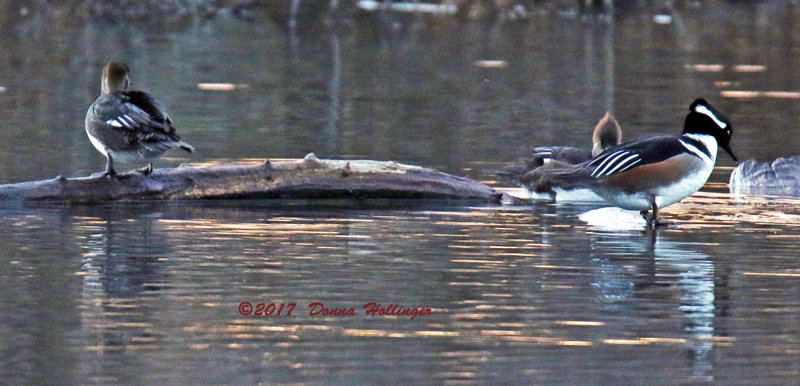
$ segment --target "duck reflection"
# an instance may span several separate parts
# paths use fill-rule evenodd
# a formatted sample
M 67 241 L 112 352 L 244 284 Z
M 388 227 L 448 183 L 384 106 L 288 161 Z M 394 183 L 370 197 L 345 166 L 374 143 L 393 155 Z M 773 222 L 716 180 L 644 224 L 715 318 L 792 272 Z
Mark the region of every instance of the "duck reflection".
M 714 323 L 715 311 L 715 297 L 714 266 L 705 253 L 678 247 L 677 243 L 662 241 L 656 243 L 654 250 L 654 258 L 656 262 L 657 272 L 661 271 L 658 267 L 663 267 L 665 271 L 676 271 L 681 290 L 679 310 L 684 314 L 684 330 L 691 338 L 689 352 L 693 370 L 692 375 L 696 378 L 711 380 L 713 367 L 710 356 L 713 346 L 712 339 L 715 333 Z
M 132 218 L 117 211 L 107 213 L 99 218 L 88 218 L 81 226 L 91 233 L 86 236 L 85 250 L 83 266 L 84 270 L 95 274 L 86 277 L 96 278 L 106 297 L 127 298 L 136 297 L 146 290 L 159 290 L 159 283 L 164 283 L 164 278 L 159 268 L 159 258 L 169 255 L 171 249 L 163 234 L 153 230 L 156 218 L 147 216 Z
M 601 234 L 592 244 L 593 263 L 597 265 L 600 276 L 592 284 L 603 301 L 605 310 L 632 312 L 634 307 L 638 311 L 643 308 L 654 307 L 650 304 L 640 304 L 636 300 L 646 296 L 648 303 L 660 304 L 664 302 L 663 295 L 676 285 L 680 290 L 678 310 L 682 317 L 683 332 L 687 338 L 690 377 L 695 380 L 713 380 L 713 339 L 716 333 L 714 323 L 716 306 L 714 265 L 707 254 L 690 248 L 691 244 L 662 240 L 655 231 L 647 233 L 641 238 L 628 234 Z M 652 330 L 648 333 L 670 333 Z M 664 289 L 653 291 L 654 287 Z M 651 311 L 660 314 L 662 310 Z
M 77 232 L 84 241 L 84 256 L 82 265 L 83 283 L 83 293 L 82 322 L 97 338 L 92 350 L 100 352 L 118 351 L 152 345 L 159 340 L 154 330 L 148 293 L 162 289 L 160 283 L 165 283 L 167 279 L 161 267 L 171 251 L 168 240 L 155 226 L 158 216 L 157 212 L 142 213 L 141 208 L 115 209 L 96 209 L 86 208 L 84 213 L 76 217 L 81 220 L 76 224 Z

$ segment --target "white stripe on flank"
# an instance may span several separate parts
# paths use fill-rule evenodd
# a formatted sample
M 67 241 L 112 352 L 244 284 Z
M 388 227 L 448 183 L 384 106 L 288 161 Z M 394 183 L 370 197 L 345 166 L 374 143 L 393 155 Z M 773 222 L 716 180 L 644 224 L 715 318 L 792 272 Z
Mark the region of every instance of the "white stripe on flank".
M 595 171 L 593 172 L 593 176 L 599 177 L 604 175 L 606 171 L 607 170 L 611 167 L 615 166 L 616 162 L 621 158 L 624 157 L 630 153 L 626 151 L 620 151 L 616 156 L 607 163 L 603 169 L 598 172 L 599 167 L 595 169 Z M 594 176 L 594 172 L 598 173 Z
M 621 167 L 627 166 L 625 165 L 632 160 L 637 158 L 639 154 L 632 154 L 623 160 L 617 163 L 616 166 L 604 174 L 606 175 L 610 175 L 614 173 L 615 171 Z
M 631 168 L 642 161 L 640 160 L 642 159 L 638 158 L 632 162 L 618 171 L 618 172 L 622 172 Z
M 106 123 L 114 127 L 123 127 L 121 123 L 118 120 L 114 119 L 110 119 L 106 121 Z
M 617 151 L 605 157 L 600 160 L 599 164 L 596 165 L 591 174 L 593 178 L 597 172 L 613 157 L 619 153 L 621 151 Z
M 703 114 L 709 117 L 719 126 L 723 129 L 727 127 L 727 124 L 718 119 L 714 113 L 707 107 L 703 105 L 697 105 L 695 108 L 695 112 L 702 114 Z
M 610 159 L 616 156 L 620 153 L 626 152 L 623 150 L 619 150 L 615 152 L 604 157 L 600 162 L 595 168 L 593 171 L 592 176 L 602 168 L 604 167 L 604 165 L 610 161 Z

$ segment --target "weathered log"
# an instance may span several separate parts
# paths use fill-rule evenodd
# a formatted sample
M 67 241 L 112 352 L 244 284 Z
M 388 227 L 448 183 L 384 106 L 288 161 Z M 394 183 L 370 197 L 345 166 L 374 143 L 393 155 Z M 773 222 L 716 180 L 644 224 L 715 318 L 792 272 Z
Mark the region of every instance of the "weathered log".
M 476 181 L 440 172 L 433 169 L 396 163 L 365 160 L 319 160 L 312 153 L 301 160 L 251 162 L 217 165 L 185 166 L 169 169 L 156 169 L 149 176 L 134 170 L 112 178 L 95 175 L 88 177 L 72 178 L 56 177 L 55 179 L 0 185 L 0 203 L 45 201 L 52 202 L 81 203 L 123 200 L 158 200 L 268 198 L 304 199 L 315 198 L 437 198 L 460 199 L 499 199 L 499 194 L 492 188 Z

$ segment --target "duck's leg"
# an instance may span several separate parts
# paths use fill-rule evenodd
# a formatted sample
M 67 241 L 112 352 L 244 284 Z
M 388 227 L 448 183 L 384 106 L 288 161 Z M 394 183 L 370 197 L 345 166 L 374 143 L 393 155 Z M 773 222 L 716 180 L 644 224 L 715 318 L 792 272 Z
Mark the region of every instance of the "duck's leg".
M 547 192 L 549 195 L 552 203 L 556 203 L 556 194 L 555 190 L 551 188 Z
M 148 175 L 152 173 L 153 170 L 152 163 L 148 163 L 148 166 L 137 169 L 136 170 L 144 174 L 144 175 Z
M 651 229 L 655 229 L 659 224 L 659 219 L 658 221 L 659 213 L 659 209 L 655 199 L 654 195 L 650 194 L 648 198 L 650 203 L 651 208 L 652 208 L 650 217 L 647 221 L 647 228 Z
M 117 174 L 115 170 L 113 168 L 113 159 L 112 154 L 108 153 L 106 154 L 107 158 L 107 163 L 105 172 L 102 175 L 102 177 L 113 177 Z

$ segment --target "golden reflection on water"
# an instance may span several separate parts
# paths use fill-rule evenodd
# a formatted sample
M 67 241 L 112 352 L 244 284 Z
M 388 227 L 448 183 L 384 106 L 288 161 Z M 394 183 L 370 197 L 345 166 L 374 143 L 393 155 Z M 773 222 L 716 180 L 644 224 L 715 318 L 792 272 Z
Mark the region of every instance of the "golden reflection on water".
M 726 335 L 719 309 L 726 309 L 727 283 L 745 280 L 781 280 L 791 287 L 800 273 L 796 267 L 749 266 L 745 268 L 726 268 L 729 245 L 742 243 L 741 236 L 751 234 L 761 242 L 795 243 L 798 233 L 797 200 L 744 199 L 717 192 L 701 192 L 662 211 L 668 227 L 653 234 L 644 231 L 608 233 L 591 229 L 576 219 L 583 207 L 535 204 L 525 207 L 488 206 L 461 210 L 337 211 L 335 216 L 274 215 L 252 211 L 238 212 L 228 220 L 223 216 L 133 218 L 113 219 L 91 216 L 78 217 L 76 239 L 83 247 L 84 264 L 75 276 L 84 282 L 80 324 L 91 338 L 84 348 L 91 355 L 132 352 L 155 352 L 174 343 L 196 354 L 230 350 L 261 358 L 291 370 L 324 371 L 327 365 L 299 353 L 304 350 L 317 350 L 332 356 L 344 346 L 360 341 L 392 350 L 393 342 L 423 340 L 441 348 L 435 355 L 452 361 L 436 365 L 442 380 L 470 379 L 460 358 L 504 357 L 490 348 L 498 346 L 530 352 L 551 348 L 600 357 L 611 346 L 635 356 L 644 346 L 667 355 L 676 351 L 691 353 L 686 371 L 708 374 L 713 370 L 712 351 L 737 348 L 740 338 Z M 350 318 L 309 316 L 307 304 L 313 301 L 356 308 L 369 301 L 433 308 L 431 315 L 413 319 L 400 316 L 368 317 L 362 314 Z M 236 310 L 240 301 L 298 303 L 292 317 L 242 317 Z M 791 315 L 798 307 L 779 304 L 748 309 L 763 314 Z M 750 344 L 757 353 L 789 350 L 770 339 L 765 344 Z M 133 230 L 124 237 L 118 233 L 122 224 Z M 137 248 L 117 248 L 122 240 Z M 763 288 L 760 282 L 746 282 L 750 287 Z M 535 366 L 522 370 L 536 373 Z
M 795 273 L 785 272 L 743 272 L 742 275 L 749 276 L 760 276 L 783 277 L 792 277 L 792 278 L 796 277 L 800 278 L 800 272 Z
M 724 182 L 732 169 L 722 166 L 702 192 L 664 210 L 665 229 L 610 232 L 594 229 L 576 219 L 584 207 L 531 202 L 518 206 L 410 208 L 278 209 L 243 203 L 224 208 L 209 204 L 104 207 L 5 213 L 0 271 L 3 276 L 3 378 L 24 372 L 28 383 L 367 383 L 384 380 L 406 383 L 644 383 L 662 379 L 676 383 L 792 383 L 798 372 L 798 200 L 729 196 Z M 81 73 L 97 48 L 81 59 L 60 60 L 57 54 L 81 52 L 51 45 L 75 41 L 82 45 L 131 43 L 141 50 L 163 53 L 163 63 L 184 63 L 175 56 L 203 58 L 187 75 L 192 87 L 217 62 L 211 51 L 238 59 L 257 106 L 229 96 L 195 104 L 221 107 L 242 120 L 228 131 L 211 109 L 174 109 L 194 118 L 187 126 L 214 128 L 184 132 L 198 150 L 197 159 L 264 152 L 265 147 L 289 156 L 309 147 L 327 147 L 329 153 L 403 157 L 455 169 L 465 163 L 481 170 L 523 140 L 588 139 L 584 131 L 573 137 L 564 127 L 584 125 L 587 111 L 609 106 L 651 131 L 684 104 L 689 84 L 717 93 L 736 120 L 737 141 L 762 156 L 794 149 L 752 123 L 780 123 L 797 110 L 795 85 L 797 10 L 782 4 L 728 6 L 726 2 L 703 2 L 700 12 L 691 6 L 674 8 L 675 28 L 652 25 L 650 10 L 630 14 L 623 6 L 615 17 L 598 23 L 550 15 L 524 23 L 501 23 L 497 29 L 463 23 L 404 26 L 404 21 L 391 17 L 388 40 L 380 20 L 363 35 L 359 26 L 288 37 L 277 26 L 211 22 L 165 39 L 158 30 L 109 37 L 101 25 L 50 40 L 36 18 L 20 18 L 6 38 L 12 79 L 5 94 L 6 142 L 31 151 L 7 152 L 6 179 L 68 167 L 73 173 L 95 168 L 98 154 L 83 152 L 86 144 L 46 129 L 76 118 L 47 111 L 86 111 L 52 104 L 86 99 L 54 95 L 88 89 L 81 84 L 48 87 Z M 313 300 L 348 308 L 372 301 L 431 307 L 432 315 L 411 320 L 400 316 L 340 318 L 308 315 L 307 304 Z M 292 317 L 244 317 L 236 309 L 242 301 L 298 304 Z M 486 71 L 440 71 L 471 63 L 487 51 L 491 54 L 482 67 L 509 67 L 500 77 Z M 444 91 L 437 94 L 404 85 L 409 75 Z M 286 64 L 249 74 L 270 58 L 290 58 Z M 335 93 L 327 70 L 345 62 Z M 22 153 L 48 155 L 34 162 L 18 162 Z M 43 152 L 29 144 L 50 149 L 75 142 L 77 148 Z M 520 38 L 538 49 L 519 55 Z M 530 101 L 548 101 L 541 111 L 530 111 Z M 177 79 L 161 87 L 187 91 Z M 734 41 L 736 50 L 723 44 L 701 45 L 707 41 Z M 257 48 L 233 38 L 227 31 L 238 32 Z M 37 379 L 62 362 L 52 378 Z M 13 93 L 31 80 L 31 92 Z M 323 122 L 328 106 L 337 118 Z M 543 86 L 530 89 L 520 79 Z M 174 100 L 194 100 L 184 92 Z M 221 158 L 203 165 L 229 163 Z M 232 88 L 234 84 L 202 86 Z
M 726 228 L 750 224 L 762 225 L 779 224 L 783 227 L 795 227 L 800 226 L 800 212 L 796 208 L 800 208 L 800 199 L 781 197 L 738 196 L 725 193 L 719 193 L 700 191 L 678 203 L 663 209 L 662 214 L 664 220 L 668 223 L 673 223 L 684 229 L 699 229 Z M 736 230 L 747 232 L 753 228 L 743 227 Z
M 579 321 L 569 320 L 566 320 L 562 321 L 555 321 L 554 323 L 558 325 L 575 326 L 602 326 L 606 324 L 604 322 L 594 321 Z

